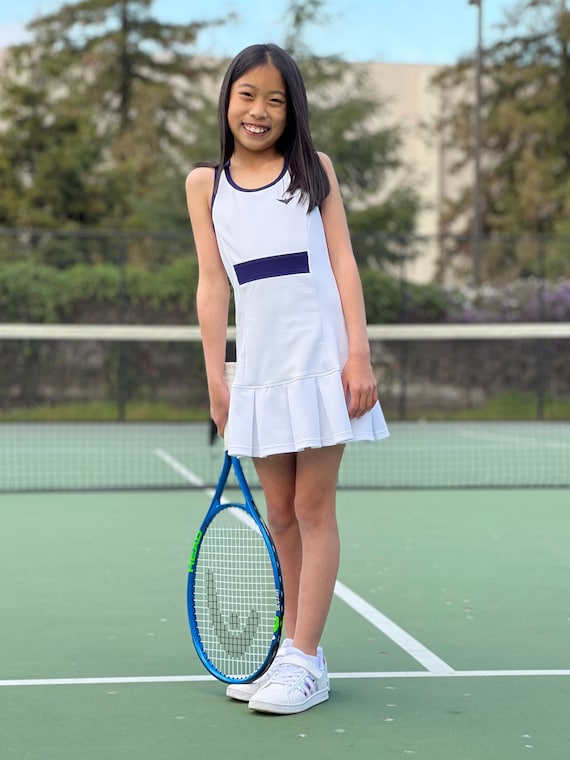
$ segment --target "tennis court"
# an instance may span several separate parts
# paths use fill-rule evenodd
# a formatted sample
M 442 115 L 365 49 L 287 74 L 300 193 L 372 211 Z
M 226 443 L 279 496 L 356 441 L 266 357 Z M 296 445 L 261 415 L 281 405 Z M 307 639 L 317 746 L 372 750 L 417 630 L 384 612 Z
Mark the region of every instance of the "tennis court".
M 193 537 L 209 501 L 206 485 L 220 465 L 221 450 L 206 446 L 206 426 L 197 426 L 193 445 L 184 426 L 0 426 L 2 473 L 1 587 L 3 632 L 0 659 L 0 740 L 3 760 L 121 758 L 249 757 L 267 752 L 278 758 L 297 753 L 316 758 L 372 756 L 390 758 L 494 760 L 528 757 L 550 760 L 568 757 L 570 746 L 567 708 L 570 698 L 570 629 L 568 495 L 570 432 L 566 423 L 436 425 L 393 424 L 393 438 L 345 461 L 338 506 L 343 548 L 338 587 L 324 640 L 331 676 L 331 698 L 325 706 L 292 717 L 263 716 L 225 698 L 224 687 L 203 673 L 189 635 L 185 608 L 186 568 Z M 382 489 L 354 488 L 353 468 L 368 455 L 367 469 L 388 482 Z M 131 481 L 117 484 L 114 473 L 126 471 L 130 460 Z M 132 490 L 135 469 L 137 479 L 149 476 L 146 490 Z M 26 478 L 13 493 L 17 462 Z M 402 473 L 407 470 L 414 488 L 403 488 Z M 66 470 L 66 484 L 49 478 Z M 179 488 L 189 477 L 194 479 L 191 491 Z M 489 475 L 503 469 L 502 483 Z M 155 462 L 164 482 L 155 482 Z

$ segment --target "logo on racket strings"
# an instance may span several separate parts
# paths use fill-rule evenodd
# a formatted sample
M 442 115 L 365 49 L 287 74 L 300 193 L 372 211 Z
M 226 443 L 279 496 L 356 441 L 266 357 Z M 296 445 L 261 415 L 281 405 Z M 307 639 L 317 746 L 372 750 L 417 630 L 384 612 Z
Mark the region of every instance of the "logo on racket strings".
M 260 613 L 253 608 L 249 610 L 245 625 L 240 625 L 241 616 L 239 611 L 231 611 L 227 617 L 228 623 L 224 621 L 213 571 L 209 567 L 206 571 L 206 579 L 205 583 L 207 603 L 210 615 L 211 623 L 217 638 L 220 644 L 230 657 L 240 658 L 249 650 L 253 642 L 261 621 Z

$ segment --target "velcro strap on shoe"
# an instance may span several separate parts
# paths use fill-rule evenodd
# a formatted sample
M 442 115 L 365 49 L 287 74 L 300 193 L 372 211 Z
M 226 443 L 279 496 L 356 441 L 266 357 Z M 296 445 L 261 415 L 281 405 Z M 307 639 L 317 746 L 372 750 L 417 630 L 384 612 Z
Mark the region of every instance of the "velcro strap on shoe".
M 308 659 L 294 653 L 290 653 L 282 657 L 279 664 L 288 664 L 304 668 L 306 670 L 317 679 L 322 676 L 322 670 L 319 668 L 312 662 Z

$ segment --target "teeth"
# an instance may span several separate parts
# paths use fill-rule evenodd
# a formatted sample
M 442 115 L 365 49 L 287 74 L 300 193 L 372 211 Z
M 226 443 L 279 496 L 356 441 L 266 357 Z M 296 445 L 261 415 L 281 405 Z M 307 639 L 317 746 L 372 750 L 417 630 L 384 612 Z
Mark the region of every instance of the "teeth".
M 258 127 L 251 125 L 244 124 L 244 128 L 248 131 L 249 131 L 255 134 L 261 134 L 269 130 L 265 127 Z

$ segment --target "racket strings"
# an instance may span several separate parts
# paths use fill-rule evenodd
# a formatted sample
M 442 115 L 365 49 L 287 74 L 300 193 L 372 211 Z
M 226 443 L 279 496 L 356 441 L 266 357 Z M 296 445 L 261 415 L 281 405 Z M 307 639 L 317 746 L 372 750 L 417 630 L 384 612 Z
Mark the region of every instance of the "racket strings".
M 262 667 L 268 657 L 268 643 L 272 640 L 279 603 L 273 568 L 264 539 L 258 528 L 238 521 L 230 507 L 218 513 L 204 534 L 195 570 L 194 605 L 197 626 L 203 649 L 218 670 L 230 678 L 245 678 Z

